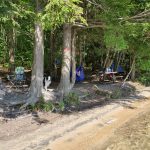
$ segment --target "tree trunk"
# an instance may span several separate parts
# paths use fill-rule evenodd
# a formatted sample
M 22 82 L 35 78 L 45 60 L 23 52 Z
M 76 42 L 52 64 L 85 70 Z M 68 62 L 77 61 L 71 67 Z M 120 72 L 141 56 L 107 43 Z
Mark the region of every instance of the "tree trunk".
M 133 54 L 133 56 L 132 60 L 133 58 L 132 63 L 133 67 L 132 65 L 131 77 L 131 80 L 134 81 L 135 79 L 135 54 Z
M 70 78 L 71 62 L 71 25 L 69 24 L 65 24 L 63 28 L 63 58 L 62 63 L 61 76 L 60 83 L 58 87 L 59 91 L 61 92 L 61 96 L 63 97 L 68 95 L 71 89 Z
M 107 66 L 109 58 L 110 52 L 109 48 L 108 51 L 106 54 L 106 58 L 105 59 L 103 68 L 107 68 L 109 66 Z
M 131 66 L 130 69 L 130 70 L 123 82 L 122 86 L 120 87 L 123 87 L 124 86 L 126 81 L 129 77 L 132 72 L 132 71 L 134 67 L 134 63 L 136 62 L 133 61 Z
M 73 29 L 72 36 L 72 52 L 71 50 L 72 54 L 72 58 L 71 56 L 72 60 L 71 59 L 72 64 L 71 67 L 72 65 L 72 74 L 71 83 L 71 87 L 72 89 L 75 83 L 76 77 L 76 60 L 75 59 L 76 55 L 75 51 L 76 53 L 76 45 L 75 47 L 76 43 L 76 29 Z
M 38 21 L 36 21 L 35 24 L 35 40 L 34 57 L 32 69 L 32 74 L 30 90 L 30 98 L 28 99 L 28 103 L 36 103 L 42 95 L 43 83 L 43 78 L 44 62 L 44 50 L 43 35 L 43 31 L 41 23 Z M 39 7 L 38 9 L 39 5 L 38 0 L 36 0 L 37 6 L 37 13 L 39 9 Z
M 15 46 L 14 45 L 14 32 L 13 28 L 9 30 L 8 31 L 8 42 L 9 56 L 9 70 L 12 74 L 14 72 L 15 68 L 15 59 L 14 56 L 15 58 L 14 54 L 15 56 L 14 51 Z
M 54 45 L 54 33 L 55 32 L 51 31 L 50 38 L 50 53 L 49 54 L 50 58 L 49 69 L 51 78 L 53 76 L 53 72 L 55 68 L 54 67 L 54 50 L 55 52 L 54 48 L 55 50 Z
M 38 22 L 36 23 L 35 24 L 35 43 L 34 56 L 34 60 L 32 70 L 31 88 L 31 92 L 33 96 L 35 96 L 39 98 L 41 95 L 42 97 L 43 81 L 43 65 L 44 51 L 43 36 L 43 32 L 41 24 Z
M 83 62 L 82 51 L 82 42 L 83 44 L 82 40 L 83 40 L 81 36 L 80 37 L 80 41 L 79 45 L 80 43 L 79 48 L 79 64 L 80 66 Z

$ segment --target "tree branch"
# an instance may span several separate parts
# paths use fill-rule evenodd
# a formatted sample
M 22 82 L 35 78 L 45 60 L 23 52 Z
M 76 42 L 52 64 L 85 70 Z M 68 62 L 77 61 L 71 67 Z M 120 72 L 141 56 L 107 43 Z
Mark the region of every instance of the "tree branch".
M 98 4 L 93 0 L 85 0 L 88 2 L 91 4 L 92 4 L 98 7 L 103 10 L 104 10 L 102 6 L 103 5 Z
M 126 18 L 119 18 L 120 20 L 125 21 L 130 21 L 143 22 L 150 22 L 150 9 L 148 10 L 146 10 L 134 16 L 133 16 Z
M 93 23 L 89 24 L 88 25 L 88 26 L 85 25 L 81 23 L 77 23 L 73 24 L 74 27 L 87 28 L 85 29 L 90 28 L 103 28 L 107 27 L 103 24 L 102 23 L 98 24 L 93 24 L 95 23 L 91 24 Z

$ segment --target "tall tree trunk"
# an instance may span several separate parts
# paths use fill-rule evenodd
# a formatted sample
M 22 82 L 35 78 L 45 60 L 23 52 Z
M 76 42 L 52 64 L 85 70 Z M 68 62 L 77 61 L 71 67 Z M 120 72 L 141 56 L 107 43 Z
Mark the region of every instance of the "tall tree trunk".
M 117 52 L 117 55 L 115 61 L 114 71 L 118 72 L 117 71 L 121 60 L 121 53 L 119 52 Z
M 63 31 L 63 58 L 62 62 L 61 75 L 60 83 L 58 87 L 58 88 L 61 93 L 62 97 L 67 96 L 69 93 L 71 89 L 70 78 L 71 62 L 71 25 L 69 24 L 64 24 Z
M 132 67 L 131 76 L 131 80 L 134 81 L 135 79 L 135 54 L 134 52 L 132 59 L 133 59 L 132 62 Z
M 106 54 L 106 58 L 105 59 L 103 68 L 107 68 L 108 66 L 107 65 L 109 58 L 110 53 L 110 49 L 108 49 L 108 52 Z
M 126 76 L 126 78 L 125 78 L 121 87 L 123 87 L 124 86 L 126 81 L 129 77 L 132 72 L 132 71 L 134 67 L 134 63 L 136 62 L 132 61 L 132 65 L 130 65 L 130 70 L 128 74 Z
M 81 35 L 79 38 L 79 64 L 80 66 L 83 62 L 82 49 L 83 43 L 83 39 Z
M 55 68 L 54 67 L 54 53 L 55 49 L 54 51 L 55 47 L 54 49 L 54 42 L 55 44 L 54 39 L 54 33 L 55 32 L 51 31 L 50 38 L 50 50 L 49 54 L 50 58 L 49 69 L 51 77 L 53 76 L 53 72 Z
M 42 96 L 43 82 L 43 72 L 44 68 L 43 70 L 44 63 L 43 65 L 44 51 L 43 36 L 43 32 L 41 24 L 38 22 L 36 22 L 35 25 L 35 41 L 34 58 L 32 70 L 31 88 L 31 95 L 33 95 L 35 97 L 40 98 L 38 97 Z
M 14 72 L 15 68 L 15 60 L 14 56 L 15 58 L 14 50 L 15 46 L 14 39 L 14 32 L 13 28 L 12 28 L 8 30 L 8 42 L 9 56 L 9 70 L 12 74 Z
M 76 53 L 76 29 L 73 29 L 72 36 L 72 52 L 71 50 L 72 54 L 71 52 L 72 56 L 71 58 L 73 59 L 71 59 L 72 65 L 71 64 L 72 68 L 72 74 L 71 83 L 71 87 L 72 89 L 75 83 L 76 77 L 76 60 L 75 59 L 76 55 L 75 51 Z
M 42 26 L 40 22 L 41 21 L 36 21 L 35 24 L 35 40 L 34 55 L 34 59 L 32 69 L 32 74 L 30 90 L 30 98 L 28 99 L 28 103 L 36 103 L 42 95 L 43 83 L 43 78 L 44 62 L 44 50 L 43 35 L 43 31 Z M 39 4 L 38 0 L 36 0 L 37 10 L 37 14 L 39 11 Z

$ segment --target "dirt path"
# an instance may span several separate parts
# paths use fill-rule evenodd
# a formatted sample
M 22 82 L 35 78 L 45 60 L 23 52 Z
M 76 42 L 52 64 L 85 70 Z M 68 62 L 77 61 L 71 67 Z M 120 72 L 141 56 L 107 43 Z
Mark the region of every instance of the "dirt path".
M 130 122 L 125 123 L 122 127 L 118 129 L 114 132 L 113 136 L 106 141 L 101 148 L 101 150 L 138 150 L 149 150 L 150 148 L 150 110 L 147 111 L 147 110 L 142 113 L 129 121 Z M 99 149 L 99 146 L 98 146 L 94 149 Z
M 110 137 L 114 136 L 114 134 L 117 129 L 128 121 L 131 120 L 142 113 L 149 111 L 150 107 L 150 101 L 145 99 L 141 100 L 136 100 L 133 104 L 131 100 L 129 105 L 123 105 L 117 102 L 114 102 L 105 106 L 95 108 L 82 112 L 77 113 L 70 115 L 61 116 L 54 122 L 50 122 L 42 125 L 34 130 L 29 132 L 25 132 L 19 135 L 14 136 L 10 136 L 10 138 L 0 138 L 0 150 L 51 150 L 74 150 L 100 149 L 104 147 L 104 143 L 109 143 L 108 140 Z M 146 89 L 139 94 L 150 96 L 150 89 Z M 126 104 L 128 104 L 128 102 L 126 99 Z M 129 106 L 125 108 L 124 106 Z
M 148 112 L 150 109 L 150 101 L 140 101 L 142 102 L 137 102 L 132 105 L 133 108 L 131 109 L 123 108 L 116 111 L 114 111 L 104 116 L 106 117 L 102 118 L 98 118 L 98 119 L 93 121 L 77 130 L 64 137 L 57 140 L 51 144 L 46 147 L 45 149 L 49 148 L 53 150 L 66 150 L 64 149 L 74 150 L 79 149 L 77 150 L 98 149 L 96 150 L 102 149 L 103 146 L 106 141 L 112 136 L 113 136 L 115 130 L 117 129 L 125 123 L 135 117 L 141 114 L 141 113 Z

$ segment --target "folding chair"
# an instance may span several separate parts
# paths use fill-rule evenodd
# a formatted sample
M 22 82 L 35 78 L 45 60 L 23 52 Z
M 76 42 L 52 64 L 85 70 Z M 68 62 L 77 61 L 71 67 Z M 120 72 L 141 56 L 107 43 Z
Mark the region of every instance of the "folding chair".
M 15 74 L 13 75 L 7 75 L 7 79 L 10 81 L 11 85 L 11 87 L 9 88 L 16 87 L 14 88 L 18 88 L 22 87 L 22 89 L 24 84 L 25 86 L 26 79 L 25 78 L 24 67 L 16 67 L 15 72 Z

